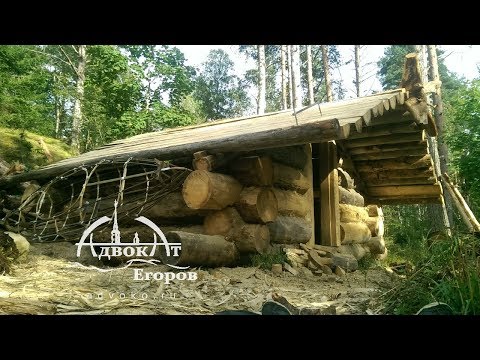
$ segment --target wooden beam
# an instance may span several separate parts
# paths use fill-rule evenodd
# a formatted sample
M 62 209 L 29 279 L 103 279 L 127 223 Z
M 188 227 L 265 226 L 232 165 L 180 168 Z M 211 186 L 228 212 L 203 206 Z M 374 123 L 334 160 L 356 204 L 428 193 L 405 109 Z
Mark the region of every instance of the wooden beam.
M 410 92 L 410 96 L 421 97 L 422 83 L 423 83 L 420 68 L 418 57 L 417 53 L 408 53 L 405 57 L 404 67 L 400 87 L 405 89 Z
M 340 231 L 340 223 L 338 179 L 337 166 L 338 161 L 337 156 L 336 145 L 333 141 L 319 144 L 320 152 L 320 167 L 319 171 L 320 187 L 320 219 L 317 218 L 321 227 L 321 245 L 330 246 L 341 246 Z
M 86 153 L 74 158 L 67 159 L 40 169 L 10 177 L 0 179 L 0 186 L 11 181 L 16 182 L 53 177 L 80 165 L 84 166 L 94 164 L 101 160 L 137 158 L 155 158 L 159 160 L 171 160 L 178 157 L 189 156 L 198 151 L 206 151 L 210 153 L 243 151 L 279 147 L 291 145 L 302 145 L 306 143 L 327 141 L 344 137 L 337 118 L 327 119 L 320 117 L 321 120 L 304 120 L 297 125 L 293 115 L 285 113 L 280 117 L 271 116 L 268 114 L 261 117 L 254 117 L 242 120 L 233 120 L 226 122 L 220 122 L 215 126 L 202 126 L 186 128 L 181 130 L 152 133 L 140 135 L 125 140 L 125 144 L 119 143 L 115 146 L 109 146 Z
M 366 204 L 386 205 L 393 205 L 414 204 L 441 204 L 442 202 L 440 197 L 428 197 L 424 198 L 418 197 L 417 198 L 413 197 L 392 197 L 390 198 L 384 198 L 380 199 L 376 198 L 366 198 Z
M 392 144 L 414 142 L 420 142 L 425 140 L 425 135 L 423 131 L 422 132 L 407 134 L 400 134 L 380 136 L 371 138 L 358 139 L 350 140 L 345 141 L 346 147 L 350 149 L 351 148 L 367 146 L 378 145 Z
M 411 185 L 432 185 L 436 183 L 436 179 L 433 177 L 425 177 L 423 178 L 413 178 L 395 179 L 377 180 L 379 179 L 373 180 L 373 179 L 368 181 L 368 187 L 384 186 L 388 186 Z
M 446 182 L 452 189 L 457 198 L 471 222 L 477 232 L 480 232 L 480 224 L 471 210 L 469 206 L 461 194 L 458 189 L 450 180 L 449 176 L 445 173 L 444 172 L 443 177 L 446 181 Z
M 406 170 L 424 168 L 428 168 L 433 166 L 432 160 L 429 154 L 424 156 L 412 157 L 399 157 L 394 160 L 388 159 L 384 160 L 368 161 L 357 161 L 355 165 L 358 171 L 363 172 L 372 172 L 390 170 Z
M 355 148 L 350 149 L 349 151 L 351 155 L 374 154 L 382 153 L 386 153 L 394 151 L 411 150 L 421 150 L 425 153 L 426 152 L 427 144 L 426 142 L 421 142 L 420 144 L 417 142 L 413 142 L 411 143 L 393 144 L 368 146 Z
M 415 178 L 428 178 L 434 176 L 432 167 L 427 169 L 410 169 L 392 170 L 372 172 L 361 172 L 362 177 L 365 182 L 372 180 L 390 180 L 394 179 Z
M 403 196 L 407 198 L 410 197 L 420 196 L 427 197 L 434 197 L 442 194 L 441 189 L 439 185 L 407 185 L 403 186 L 395 186 L 375 187 L 371 187 L 367 188 L 367 192 L 369 196 L 374 197 L 378 197 Z
M 454 190 L 454 188 L 450 182 L 446 180 L 445 176 L 444 175 L 444 180 L 445 186 L 462 218 L 469 231 L 473 232 L 474 230 L 474 226 L 464 207 L 462 205 Z
M 355 161 L 376 160 L 387 159 L 395 159 L 400 157 L 409 156 L 421 156 L 426 155 L 427 151 L 426 147 L 413 148 L 402 150 L 383 152 L 369 153 L 356 155 L 352 155 L 352 159 Z
M 420 132 L 421 130 L 413 120 L 409 119 L 411 121 L 374 126 L 363 127 L 361 134 L 357 132 L 352 132 L 348 138 L 348 140 L 358 139 L 362 138 L 382 136 L 397 134 L 404 134 Z

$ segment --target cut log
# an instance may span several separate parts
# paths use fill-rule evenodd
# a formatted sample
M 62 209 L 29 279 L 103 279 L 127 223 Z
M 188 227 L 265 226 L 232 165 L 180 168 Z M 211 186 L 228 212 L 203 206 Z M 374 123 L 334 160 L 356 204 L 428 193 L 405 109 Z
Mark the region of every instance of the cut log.
M 161 253 L 160 258 L 166 264 L 182 266 L 225 266 L 232 265 L 238 260 L 239 256 L 237 249 L 233 243 L 226 241 L 224 237 L 218 235 L 214 236 L 195 234 L 178 231 L 175 231 L 166 233 L 166 237 L 169 243 L 181 243 L 180 257 L 173 256 L 167 257 L 164 251 Z
M 240 183 L 232 177 L 227 175 L 207 172 L 209 171 L 196 170 L 189 174 L 184 182 L 182 192 L 184 200 L 188 207 L 195 209 L 211 209 L 218 210 L 233 204 L 238 201 L 242 187 Z
M 309 157 L 302 145 L 297 146 L 292 146 L 262 150 L 261 149 L 260 153 L 267 155 L 271 157 L 273 161 L 301 170 L 303 170 L 308 161 L 310 161 Z
M 216 157 L 213 155 L 206 155 L 208 156 L 201 157 L 197 159 L 197 158 L 194 159 L 192 164 L 194 169 L 196 170 L 200 170 L 211 171 L 215 168 L 216 162 Z
M 302 218 L 294 217 L 278 216 L 276 220 L 272 223 L 269 223 L 268 225 L 270 232 L 270 238 L 272 243 L 294 244 L 303 243 L 307 243 L 311 236 L 311 226 L 309 222 Z
M 340 235 L 342 244 L 357 243 L 363 243 L 368 241 L 371 237 L 371 233 L 369 229 L 366 224 L 358 222 L 359 223 L 340 223 Z
M 283 215 L 302 217 L 305 217 L 308 213 L 310 209 L 310 205 L 307 199 L 306 195 L 301 195 L 294 191 L 284 190 L 276 188 L 273 188 L 273 191 L 277 200 L 278 206 L 278 214 Z
M 366 209 L 368 213 L 368 216 L 372 217 L 376 217 L 379 216 L 379 209 L 382 209 L 376 205 L 367 205 Z
M 273 221 L 277 218 L 278 208 L 277 198 L 271 188 L 249 187 L 243 189 L 241 193 L 238 201 L 235 205 L 236 208 L 245 221 L 251 223 L 258 223 L 265 224 Z
M 385 243 L 383 236 L 375 236 L 377 237 L 373 237 L 364 244 L 363 245 L 369 249 L 370 253 L 375 254 L 382 254 L 384 253 L 386 248 Z
M 273 181 L 274 185 L 282 189 L 291 190 L 295 191 L 302 195 L 306 193 L 310 186 L 309 180 L 300 170 L 274 162 L 273 165 Z
M 226 240 L 233 241 L 235 245 L 240 253 L 257 253 L 264 254 L 269 250 L 270 246 L 270 235 L 268 227 L 266 225 L 256 224 L 243 224 L 239 229 L 234 231 L 227 235 Z
M 368 214 L 366 209 L 363 207 L 355 206 L 347 204 L 339 204 L 340 214 L 340 221 L 345 223 L 354 222 L 360 222 L 364 221 L 368 218 Z
M 354 190 L 352 189 L 348 189 L 348 190 L 342 187 L 339 187 L 340 203 L 341 204 L 347 204 L 356 206 L 363 207 L 365 202 L 363 196 L 358 193 Z
M 336 253 L 332 257 L 332 264 L 334 267 L 339 266 L 343 268 L 344 270 L 349 271 L 354 271 L 358 269 L 358 262 L 353 255 Z
M 169 194 L 168 194 L 159 201 L 150 207 L 147 206 L 140 214 L 146 217 L 151 219 L 162 218 L 179 218 L 198 215 L 203 216 L 207 215 L 207 210 L 199 210 L 188 207 L 184 200 L 183 196 L 181 192 L 174 192 Z M 128 208 L 130 204 L 127 197 L 126 199 L 125 197 L 123 206 Z M 112 209 L 113 212 L 113 205 L 109 204 Z
M 346 189 L 353 189 L 355 188 L 354 181 L 350 176 L 344 169 L 340 168 L 337 169 L 338 171 L 339 185 L 345 188 Z
M 217 211 L 212 212 L 205 217 L 204 222 L 204 228 L 205 234 L 210 235 L 221 235 L 226 236 L 234 229 L 239 229 L 245 224 L 243 220 L 235 208 L 231 207 L 227 207 L 227 208 Z
M 232 162 L 230 166 L 230 170 L 233 176 L 244 185 L 249 186 L 268 186 L 272 185 L 273 173 L 273 168 L 271 158 L 267 156 L 252 156 L 240 158 Z
M 379 217 L 368 217 L 365 221 L 365 222 L 367 226 L 370 230 L 372 237 L 381 236 L 385 235 L 384 234 L 384 227 L 383 218 Z

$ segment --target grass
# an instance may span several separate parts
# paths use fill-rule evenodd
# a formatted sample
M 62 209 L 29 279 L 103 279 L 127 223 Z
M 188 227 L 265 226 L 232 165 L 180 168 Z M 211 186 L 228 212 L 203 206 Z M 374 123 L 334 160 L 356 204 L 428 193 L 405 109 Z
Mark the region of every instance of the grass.
M 261 268 L 267 270 L 271 270 L 273 264 L 281 264 L 285 262 L 288 262 L 286 254 L 280 249 L 276 249 L 264 254 L 255 254 L 250 257 L 251 262 L 253 266 Z
M 436 301 L 446 303 L 454 310 L 455 314 L 474 315 L 480 315 L 480 266 L 479 261 L 480 249 L 477 237 L 470 235 L 457 235 L 451 239 L 435 242 L 428 248 L 424 245 L 413 255 L 412 249 L 402 248 L 403 252 L 394 246 L 391 251 L 395 256 L 397 260 L 413 260 L 416 267 L 412 273 L 408 274 L 406 279 L 384 295 L 385 309 L 386 313 L 397 314 L 413 314 L 426 304 Z M 395 261 L 395 258 L 389 258 L 389 262 Z
M 59 140 L 39 135 L 31 132 L 0 127 L 0 158 L 10 163 L 17 161 L 25 165 L 27 171 L 73 156 L 75 152 L 67 145 Z M 41 138 L 52 157 L 48 158 L 40 143 Z

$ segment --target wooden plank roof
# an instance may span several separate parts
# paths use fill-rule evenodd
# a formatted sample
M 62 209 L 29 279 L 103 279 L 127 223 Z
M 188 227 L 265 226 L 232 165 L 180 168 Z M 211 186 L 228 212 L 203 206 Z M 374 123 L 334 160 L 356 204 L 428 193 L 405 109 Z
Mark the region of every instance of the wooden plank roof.
M 405 89 L 398 89 L 364 97 L 308 106 L 296 111 L 286 110 L 262 115 L 215 121 L 199 125 L 172 129 L 144 134 L 116 141 L 89 152 L 25 173 L 2 179 L 0 183 L 52 178 L 76 167 L 95 164 L 103 159 L 119 160 L 131 158 L 155 158 L 159 160 L 169 160 L 181 157 L 191 157 L 194 152 L 205 150 L 213 153 L 257 150 L 259 149 L 336 140 L 346 155 L 352 159 L 358 177 L 364 185 L 365 191 L 372 199 L 386 201 L 401 198 L 412 200 L 420 196 L 413 191 L 410 195 L 408 186 L 412 186 L 407 179 L 418 179 L 417 170 L 413 161 L 410 169 L 406 157 L 420 157 L 428 155 L 428 149 L 424 140 L 423 124 L 416 123 L 414 118 L 405 116 L 408 94 Z M 433 179 L 418 185 L 427 186 L 426 195 L 420 199 L 438 200 L 438 185 L 433 181 L 434 175 L 430 165 L 419 169 L 429 173 L 421 179 Z M 388 178 L 383 168 L 385 161 L 396 162 L 405 167 L 403 176 Z M 394 188 L 381 189 L 381 179 Z M 400 179 L 398 185 L 393 179 Z M 373 174 L 378 174 L 376 179 Z

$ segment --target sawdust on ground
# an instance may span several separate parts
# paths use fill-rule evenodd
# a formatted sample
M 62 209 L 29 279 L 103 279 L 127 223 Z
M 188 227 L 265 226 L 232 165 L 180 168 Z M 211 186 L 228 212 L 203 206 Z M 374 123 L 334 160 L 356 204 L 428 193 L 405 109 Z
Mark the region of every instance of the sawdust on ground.
M 379 314 L 382 308 L 377 299 L 378 295 L 394 285 L 395 279 L 382 268 L 351 272 L 342 277 L 333 276 L 300 275 L 294 276 L 285 272 L 279 275 L 258 268 L 248 267 L 205 269 L 188 269 L 198 273 L 197 281 L 184 281 L 174 280 L 168 285 L 161 281 L 133 281 L 133 268 L 117 269 L 102 273 L 92 266 L 97 264 L 92 262 L 88 265 L 78 263 L 75 253 L 76 247 L 68 243 L 55 244 L 33 244 L 27 258 L 13 266 L 11 274 L 0 276 L 0 314 L 211 314 L 224 310 L 246 310 L 259 312 L 264 301 L 274 292 L 283 296 L 296 307 L 318 309 L 335 307 L 337 314 Z M 172 271 L 165 266 L 143 266 L 144 271 Z

